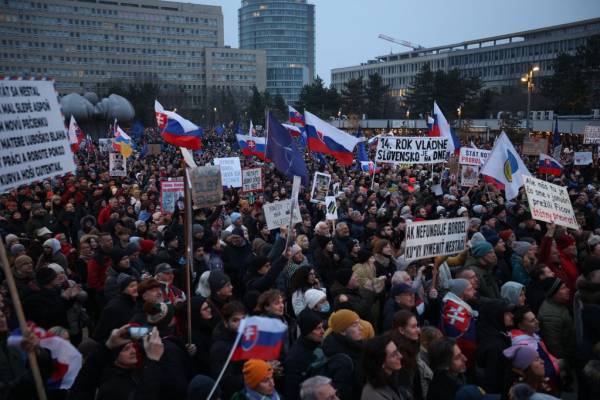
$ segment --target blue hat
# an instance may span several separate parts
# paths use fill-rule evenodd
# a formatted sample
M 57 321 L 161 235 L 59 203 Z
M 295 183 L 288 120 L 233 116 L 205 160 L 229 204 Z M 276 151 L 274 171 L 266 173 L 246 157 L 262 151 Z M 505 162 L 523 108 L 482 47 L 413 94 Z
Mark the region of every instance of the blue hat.
M 487 394 L 483 389 L 478 386 L 472 385 L 463 385 L 457 392 L 454 398 L 456 400 L 500 400 L 500 394 Z
M 472 245 L 471 249 L 471 253 L 474 257 L 478 258 L 482 257 L 488 253 L 493 251 L 493 247 L 492 246 L 489 242 L 485 241 L 480 241 Z
M 237 220 L 239 220 L 241 218 L 241 214 L 237 212 L 234 212 L 230 214 L 230 219 L 232 224 L 235 224 Z

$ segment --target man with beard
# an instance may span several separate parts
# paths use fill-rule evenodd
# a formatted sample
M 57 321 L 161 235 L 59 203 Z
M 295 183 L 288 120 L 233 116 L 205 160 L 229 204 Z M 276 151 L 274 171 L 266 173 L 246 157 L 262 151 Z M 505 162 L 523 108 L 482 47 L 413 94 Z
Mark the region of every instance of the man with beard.
M 335 253 L 339 255 L 341 259 L 345 258 L 348 254 L 348 245 L 352 238 L 350 236 L 350 230 L 346 222 L 339 222 L 336 226 L 336 232 L 334 238 L 332 239 L 335 247 Z

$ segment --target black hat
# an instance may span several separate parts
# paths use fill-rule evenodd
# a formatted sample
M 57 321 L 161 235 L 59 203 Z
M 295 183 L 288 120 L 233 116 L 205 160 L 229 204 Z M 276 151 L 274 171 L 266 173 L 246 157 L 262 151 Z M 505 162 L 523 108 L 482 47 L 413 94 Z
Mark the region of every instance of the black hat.
M 127 274 L 121 273 L 119 273 L 117 277 L 117 283 L 119 288 L 119 292 L 121 292 L 127 288 L 132 282 L 136 281 L 136 279 L 132 276 Z
M 367 262 L 372 255 L 372 253 L 367 250 L 363 249 L 361 249 L 358 254 L 358 263 L 363 263 Z
M 35 279 L 38 285 L 41 286 L 45 286 L 53 282 L 57 275 L 55 271 L 53 269 L 46 267 L 41 267 L 36 271 L 35 275 Z
M 353 272 L 351 268 L 341 268 L 343 269 L 339 269 L 336 273 L 336 280 L 345 287 L 351 279 Z
M 563 283 L 561 279 L 554 277 L 549 277 L 542 280 L 541 285 L 545 292 L 546 298 L 550 298 L 559 290 Z
M 596 270 L 600 269 L 600 257 L 594 256 L 588 256 L 583 263 L 581 270 L 583 276 L 587 278 L 588 274 Z
M 125 250 L 127 255 L 131 255 L 135 253 L 140 251 L 140 246 L 138 243 L 134 242 L 131 242 L 126 245 Z
M 119 248 L 115 248 L 111 253 L 111 257 L 113 262 L 113 266 L 117 266 L 118 268 L 118 265 L 122 258 L 123 258 L 129 255 L 123 250 Z
M 243 238 L 245 237 L 243 229 L 239 227 L 236 227 L 231 231 L 231 235 L 235 235 L 239 236 Z
M 307 307 L 302 310 L 298 316 L 297 321 L 302 336 L 306 336 L 312 332 L 319 324 L 323 322 L 323 321 L 319 315 Z
M 253 257 L 249 262 L 249 266 L 248 266 L 250 274 L 255 274 L 259 269 L 269 262 L 269 259 L 265 256 L 260 255 Z
M 202 375 L 196 375 L 191 381 L 188 386 L 188 399 L 207 399 L 215 382 L 212 378 Z M 217 385 L 215 392 L 211 397 L 211 399 L 217 399 L 221 398 L 221 390 Z
M 212 270 L 209 275 L 208 282 L 212 293 L 216 293 L 215 294 L 229 282 L 230 282 L 230 278 L 222 272 L 218 270 Z
M 166 245 L 167 244 L 176 239 L 177 239 L 177 235 L 174 233 L 170 231 L 164 231 L 163 234 L 163 241 Z

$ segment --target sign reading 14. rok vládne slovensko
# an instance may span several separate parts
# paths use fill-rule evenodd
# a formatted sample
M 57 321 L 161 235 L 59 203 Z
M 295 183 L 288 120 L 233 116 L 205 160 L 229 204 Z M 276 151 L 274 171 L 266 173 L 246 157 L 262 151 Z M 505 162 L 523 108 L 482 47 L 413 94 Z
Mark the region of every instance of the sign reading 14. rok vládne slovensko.
M 430 164 L 443 162 L 446 160 L 448 144 L 448 139 L 440 137 L 390 137 L 387 136 L 379 138 L 375 158 L 375 162 L 380 163 L 405 164 Z

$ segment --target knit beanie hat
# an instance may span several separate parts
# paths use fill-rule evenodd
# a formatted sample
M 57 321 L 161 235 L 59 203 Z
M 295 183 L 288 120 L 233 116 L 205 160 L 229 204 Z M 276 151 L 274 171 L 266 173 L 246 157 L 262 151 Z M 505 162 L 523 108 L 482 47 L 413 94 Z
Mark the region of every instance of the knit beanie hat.
M 141 254 L 147 254 L 151 252 L 155 245 L 154 241 L 147 239 L 143 240 L 141 240 L 139 244 L 140 246 L 140 250 Z
M 132 276 L 127 274 L 121 273 L 119 273 L 117 277 L 117 284 L 119 288 L 119 292 L 121 292 L 127 288 L 132 282 L 136 281 L 136 279 Z
M 188 386 L 187 393 L 187 399 L 190 400 L 203 399 L 207 399 L 215 382 L 213 378 L 203 375 L 196 375 L 191 381 Z M 215 400 L 221 398 L 221 391 L 218 385 L 216 389 L 210 400 Z
M 204 227 L 200 224 L 193 224 L 192 227 L 192 233 L 193 235 L 197 234 L 205 232 L 204 231 Z
M 11 254 L 14 256 L 20 253 L 21 252 L 25 251 L 25 246 L 19 243 L 15 243 L 17 244 L 13 244 L 10 249 Z
M 254 390 L 264 380 L 273 376 L 273 370 L 272 366 L 268 363 L 260 359 L 250 359 L 244 363 L 243 369 L 244 381 L 249 388 Z
M 489 242 L 485 241 L 481 242 L 478 242 L 472 245 L 471 250 L 472 255 L 477 258 L 480 258 L 493 251 L 493 247 L 492 246 Z
M 563 283 L 561 279 L 554 277 L 549 277 L 544 279 L 543 279 L 541 283 L 542 286 L 545 291 L 546 298 L 550 298 L 559 290 Z
M 516 254 L 522 257 L 527 253 L 532 246 L 531 244 L 525 241 L 516 241 L 512 243 L 512 247 Z
M 453 279 L 449 280 L 449 290 L 454 294 L 459 297 L 463 294 L 464 290 L 468 287 L 469 283 L 470 282 L 466 279 Z
M 125 257 L 129 256 L 128 255 L 124 250 L 117 248 L 115 248 L 111 253 L 111 257 L 113 262 L 113 266 L 119 267 L 118 266 L 119 262 Z
M 232 224 L 234 224 L 241 218 L 241 214 L 237 212 L 234 212 L 230 214 L 230 219 Z
M 295 244 L 293 246 L 292 244 L 290 251 L 291 249 L 291 255 L 292 257 L 296 254 L 300 252 L 302 252 L 302 248 L 299 245 Z
M 361 318 L 360 323 L 362 330 L 362 340 L 369 340 L 375 337 L 375 333 L 374 329 L 372 325 L 369 321 L 363 320 Z
M 308 308 L 304 308 L 299 314 L 297 318 L 297 322 L 300 332 L 302 336 L 306 336 L 312 332 L 319 324 L 323 322 L 321 318 L 317 313 L 312 310 Z
M 528 345 L 516 345 L 508 348 L 503 351 L 503 354 L 512 361 L 513 367 L 523 371 L 527 369 L 539 355 L 536 349 Z
M 125 248 L 125 251 L 127 255 L 131 255 L 139 251 L 140 251 L 140 246 L 138 243 L 134 242 L 129 242 Z
M 470 240 L 471 247 L 472 246 L 478 242 L 482 242 L 487 241 L 481 232 L 475 232 L 472 236 Z
M 55 253 L 59 251 L 61 247 L 60 244 L 60 243 L 57 239 L 51 238 L 52 239 L 48 239 L 43 243 L 43 247 L 48 247 L 52 248 L 53 253 Z
M 513 233 L 514 232 L 510 229 L 508 229 L 500 231 L 499 235 L 504 241 L 508 241 L 508 240 Z
M 215 294 L 229 282 L 230 282 L 230 278 L 222 272 L 218 270 L 211 271 L 208 279 L 208 283 L 210 287 L 211 293 L 215 293 Z
M 489 228 L 481 231 L 486 240 L 487 241 L 494 246 L 499 242 L 500 238 L 500 236 L 492 229 Z
M 323 291 L 315 289 L 308 289 L 304 294 L 305 303 L 309 309 L 313 309 L 316 304 L 324 298 L 326 297 L 326 295 Z
M 33 261 L 32 258 L 26 255 L 21 255 L 14 260 L 14 265 L 16 269 L 17 269 L 26 264 L 27 263 L 32 263 L 33 265 Z
M 575 240 L 570 236 L 566 234 L 564 234 L 555 239 L 556 243 L 557 246 L 559 250 L 563 250 L 571 245 L 575 244 Z
M 366 263 L 372 255 L 373 254 L 369 251 L 365 249 L 361 249 L 358 254 L 357 261 L 361 264 Z
M 5 238 L 5 242 L 7 246 L 11 244 L 11 242 L 20 240 L 19 239 L 18 236 L 14 234 L 7 234 Z
M 249 263 L 248 268 L 249 273 L 254 274 L 267 263 L 269 262 L 269 259 L 265 256 L 260 255 L 252 258 Z
M 351 278 L 353 273 L 352 269 L 348 268 L 341 268 L 343 269 L 339 269 L 336 273 L 336 279 L 341 285 L 345 287 L 347 285 Z
M 53 269 L 46 267 L 40 267 L 42 268 L 38 268 L 35 274 L 35 278 L 36 282 L 39 286 L 45 286 L 51 283 L 55 279 L 57 275 L 55 271 Z
M 358 314 L 353 311 L 346 309 L 341 309 L 330 315 L 329 321 L 329 326 L 333 332 L 340 334 L 344 333 L 351 325 L 360 320 Z
M 57 274 L 62 273 L 64 274 L 65 272 L 63 267 L 56 263 L 51 263 L 46 266 L 51 269 Z
M 175 312 L 174 306 L 171 304 L 162 302 L 158 303 L 154 303 L 146 302 L 143 308 L 146 315 L 147 323 L 154 325 L 162 324 L 160 325 L 168 325 L 173 317 Z

